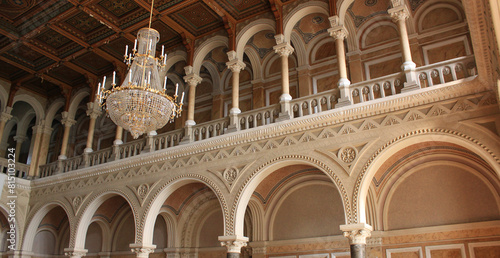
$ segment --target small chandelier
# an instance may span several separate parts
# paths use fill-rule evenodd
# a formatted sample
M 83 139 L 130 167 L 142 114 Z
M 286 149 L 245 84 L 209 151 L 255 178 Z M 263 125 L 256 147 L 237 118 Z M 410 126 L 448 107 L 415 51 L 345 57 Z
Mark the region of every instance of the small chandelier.
M 162 128 L 167 122 L 172 121 L 175 117 L 179 117 L 182 111 L 184 92 L 178 102 L 178 85 L 177 83 L 174 95 L 170 96 L 166 94 L 167 75 L 162 83 L 158 70 L 165 68 L 167 55 L 164 52 L 164 46 L 162 46 L 161 57 L 155 58 L 156 45 L 159 40 L 159 32 L 151 28 L 151 21 L 154 1 L 152 1 L 149 27 L 140 29 L 137 35 L 132 53 L 128 53 L 128 44 L 125 50 L 124 61 L 128 66 L 128 72 L 121 86 L 116 86 L 116 72 L 113 72 L 112 88 L 108 90 L 104 88 L 106 77 L 104 77 L 102 85 L 99 83 L 97 94 L 99 103 L 105 107 L 108 114 L 113 122 L 131 133 L 135 140 L 142 134 Z

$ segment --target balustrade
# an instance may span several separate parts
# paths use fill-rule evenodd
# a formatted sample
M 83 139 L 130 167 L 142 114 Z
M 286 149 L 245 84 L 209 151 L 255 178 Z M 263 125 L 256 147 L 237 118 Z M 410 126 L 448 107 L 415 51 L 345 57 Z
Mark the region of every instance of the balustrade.
M 29 165 L 18 162 L 15 162 L 15 177 L 22 178 L 27 178 L 30 166 Z M 9 160 L 5 158 L 0 158 L 0 171 L 5 174 L 9 173 L 8 172 L 9 166 Z
M 79 169 L 85 166 L 93 166 L 107 163 L 114 154 L 115 159 L 124 159 L 138 155 L 143 151 L 147 140 L 143 138 L 120 145 L 117 149 L 118 153 L 113 154 L 113 148 L 108 148 L 87 154 L 87 161 L 84 160 L 83 155 L 59 161 L 62 166 L 58 167 L 57 162 L 40 166 L 39 177 L 53 176 L 57 171 L 66 172 Z M 473 56 L 466 56 L 416 68 L 420 88 L 424 88 L 456 81 L 476 75 L 476 68 Z M 374 79 L 352 84 L 347 89 L 353 104 L 360 103 L 395 95 L 400 93 L 403 87 L 405 78 L 402 72 Z M 334 109 L 340 95 L 339 89 L 334 89 L 320 93 L 295 99 L 290 102 L 294 118 L 312 115 Z M 238 116 L 241 131 L 275 123 L 280 111 L 280 103 L 241 113 Z M 230 122 L 228 117 L 226 117 L 193 126 L 192 137 L 195 141 L 205 140 L 225 134 Z M 154 136 L 151 152 L 178 146 L 184 136 L 184 129 L 179 129 L 173 131 Z M 29 165 L 16 163 L 16 176 L 25 178 L 28 174 Z M 6 159 L 0 159 L 0 168 L 4 174 L 8 164 Z

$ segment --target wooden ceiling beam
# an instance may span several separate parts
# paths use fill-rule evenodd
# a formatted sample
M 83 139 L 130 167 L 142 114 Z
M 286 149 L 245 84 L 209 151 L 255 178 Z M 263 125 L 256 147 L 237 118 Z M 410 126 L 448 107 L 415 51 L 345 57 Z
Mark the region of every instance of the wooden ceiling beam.
M 72 86 L 53 77 L 49 75 L 39 75 L 43 77 L 43 79 L 48 81 L 62 88 L 63 89 L 70 89 L 73 87 Z M 0 60 L 1 60 L 28 72 L 34 75 L 35 75 L 39 74 L 34 70 L 28 68 L 6 58 L 2 56 L 0 56 Z
M 166 24 L 175 31 L 179 34 L 183 34 L 190 38 L 195 38 L 195 36 L 168 16 L 168 15 L 189 5 L 195 2 L 197 0 L 187 0 L 179 3 L 161 12 L 157 11 L 158 10 L 153 9 L 153 15 L 157 17 L 159 16 L 160 20 Z M 151 9 L 151 5 L 143 0 L 134 0 L 134 2 L 148 11 L 148 14 Z M 149 25 L 149 18 L 145 24 Z
M 229 22 L 235 24 L 237 23 L 237 20 L 228 12 L 221 6 L 216 2 L 213 0 L 202 0 L 210 9 L 216 13 L 222 18 L 222 17 L 226 17 Z

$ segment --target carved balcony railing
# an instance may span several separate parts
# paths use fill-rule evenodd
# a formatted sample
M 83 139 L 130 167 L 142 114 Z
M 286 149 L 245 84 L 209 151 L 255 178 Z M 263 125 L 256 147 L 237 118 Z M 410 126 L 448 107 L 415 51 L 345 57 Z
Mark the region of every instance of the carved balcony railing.
M 0 158 L 0 171 L 5 174 L 12 175 L 19 178 L 27 178 L 29 173 L 30 165 L 25 164 L 18 162 L 12 162 L 13 160 L 10 161 L 10 163 L 8 159 L 4 158 Z M 9 168 L 9 163 L 10 165 L 10 167 Z
M 194 141 L 198 141 L 218 136 L 224 134 L 228 127 L 229 123 L 229 117 L 219 119 L 199 124 L 193 126 L 193 135 L 192 139 L 194 139 Z
M 314 114 L 319 113 L 325 111 L 334 109 L 336 103 L 339 95 L 339 89 L 333 89 L 331 90 L 325 91 L 318 94 L 303 97 L 295 99 L 291 101 L 292 108 L 294 115 L 293 117 L 300 117 Z
M 454 81 L 473 76 L 477 74 L 474 56 L 466 56 L 445 61 L 437 63 L 430 65 L 419 67 L 416 69 L 421 89 L 422 88 L 431 87 L 440 84 L 448 83 Z
M 253 128 L 274 123 L 279 113 L 280 108 L 279 104 L 269 106 L 253 110 L 239 114 L 240 130 L 248 129 Z
M 152 135 L 120 145 L 45 165 L 39 167 L 39 176 L 44 177 L 85 167 L 103 164 L 115 160 L 124 159 L 144 153 L 166 149 L 183 144 L 182 139 L 186 136 L 184 128 L 157 135 Z M 476 75 L 474 56 L 466 56 L 420 67 L 415 70 L 420 88 L 425 88 L 456 81 Z M 370 80 L 351 84 L 347 89 L 352 104 L 362 103 L 395 95 L 400 93 L 404 86 L 405 75 L 402 72 Z M 292 117 L 298 118 L 323 112 L 334 109 L 340 94 L 339 89 L 335 88 L 321 93 L 294 99 L 290 103 L 293 112 Z M 280 104 L 272 105 L 238 114 L 239 130 L 246 130 L 275 123 L 280 111 Z M 219 119 L 199 124 L 192 127 L 190 138 L 194 142 L 200 141 L 220 136 L 226 133 L 230 122 L 229 116 Z M 29 169 L 29 165 L 19 166 L 21 176 L 26 176 Z

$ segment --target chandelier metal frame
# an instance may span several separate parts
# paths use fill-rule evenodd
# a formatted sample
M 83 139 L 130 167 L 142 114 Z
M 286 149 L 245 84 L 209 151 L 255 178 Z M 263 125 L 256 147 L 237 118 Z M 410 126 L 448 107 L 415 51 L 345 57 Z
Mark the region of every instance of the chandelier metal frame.
M 162 48 L 160 57 L 156 59 L 156 45 L 159 40 L 159 32 L 151 28 L 152 17 L 154 2 L 153 0 L 151 4 L 151 10 L 149 23 L 149 27 L 140 29 L 138 33 L 131 53 L 128 53 L 128 44 L 125 48 L 124 61 L 127 65 L 127 74 L 121 85 L 117 86 L 116 81 L 116 72 L 113 72 L 113 80 L 110 89 L 105 89 L 106 79 L 106 75 L 103 79 L 103 82 L 98 84 L 97 95 L 97 101 L 106 111 L 115 124 L 131 132 L 132 136 L 136 138 L 145 133 L 156 130 L 164 126 L 168 122 L 181 115 L 184 96 L 184 91 L 178 102 L 178 84 L 176 84 L 175 92 L 173 96 L 168 95 L 166 90 L 167 82 L 167 77 L 165 73 L 163 88 L 160 80 L 159 71 L 165 68 L 167 56 L 164 51 L 164 45 Z

